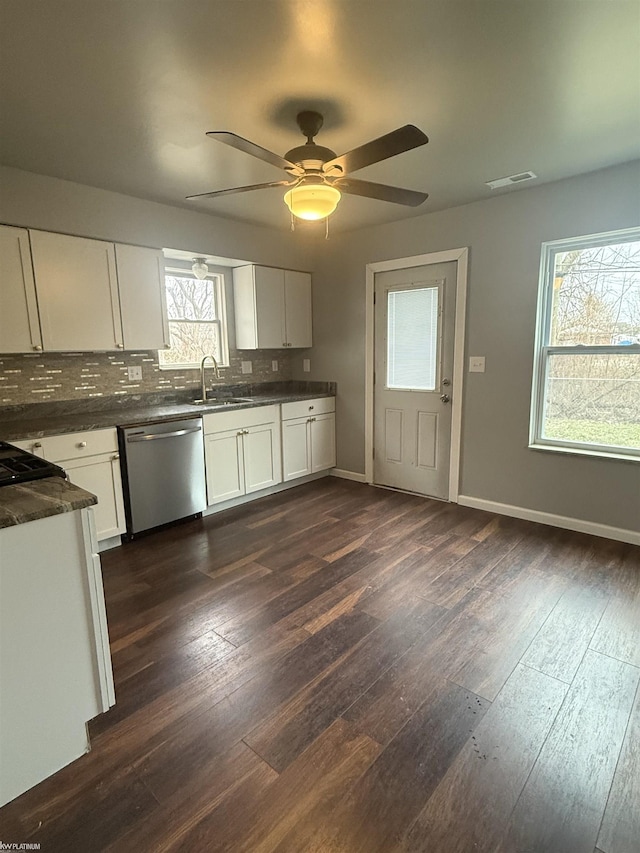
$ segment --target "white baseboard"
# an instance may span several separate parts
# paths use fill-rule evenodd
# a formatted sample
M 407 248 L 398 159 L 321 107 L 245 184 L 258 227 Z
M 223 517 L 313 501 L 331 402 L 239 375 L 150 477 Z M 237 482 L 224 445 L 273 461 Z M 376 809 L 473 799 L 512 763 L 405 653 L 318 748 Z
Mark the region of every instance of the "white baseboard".
M 521 519 L 615 540 L 640 546 L 640 532 L 615 527 L 607 525 L 526 508 L 505 504 L 484 499 L 460 495 L 457 500 L 460 505 Z
M 336 477 L 340 478 L 354 481 L 362 483 L 367 483 L 366 475 L 361 473 L 350 471 L 343 469 L 334 468 L 330 470 L 330 475 Z

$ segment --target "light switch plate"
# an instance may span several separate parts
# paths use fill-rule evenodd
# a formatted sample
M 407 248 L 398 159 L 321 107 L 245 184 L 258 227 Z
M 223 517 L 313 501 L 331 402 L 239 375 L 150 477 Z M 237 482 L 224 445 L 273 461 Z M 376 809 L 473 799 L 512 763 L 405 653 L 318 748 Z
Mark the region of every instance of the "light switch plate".
M 142 366 L 129 366 L 127 369 L 129 382 L 130 381 L 142 380 Z
M 251 374 L 252 372 L 252 362 L 250 361 L 242 361 L 241 364 L 241 370 L 242 374 Z
M 272 360 L 271 364 L 271 368 L 272 372 L 278 372 L 279 368 L 277 360 Z
M 474 372 L 485 373 L 485 357 L 475 356 L 469 357 L 469 372 Z
M 311 369 L 310 364 L 310 359 L 306 358 L 304 359 L 303 360 L 303 372 L 310 372 Z

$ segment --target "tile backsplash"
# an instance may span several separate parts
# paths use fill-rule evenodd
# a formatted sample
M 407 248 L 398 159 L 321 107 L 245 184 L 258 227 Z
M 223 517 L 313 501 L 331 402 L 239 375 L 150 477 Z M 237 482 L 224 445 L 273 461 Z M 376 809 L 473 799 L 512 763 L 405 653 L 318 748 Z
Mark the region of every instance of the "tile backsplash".
M 94 397 L 160 392 L 181 391 L 191 388 L 197 389 L 200 383 L 200 371 L 193 369 L 159 369 L 157 351 L 126 351 L 115 353 L 49 353 L 6 355 L 0 354 L 0 407 L 56 400 L 76 400 Z M 227 385 L 240 382 L 258 383 L 290 380 L 292 373 L 292 354 L 281 350 L 269 351 L 230 351 L 230 367 L 221 368 L 221 380 L 215 381 L 211 367 L 207 369 L 207 385 Z M 142 366 L 142 381 L 129 381 L 127 370 L 131 366 Z M 243 374 L 241 368 L 242 361 L 252 362 L 252 374 Z M 272 360 L 278 360 L 278 372 L 272 371 Z

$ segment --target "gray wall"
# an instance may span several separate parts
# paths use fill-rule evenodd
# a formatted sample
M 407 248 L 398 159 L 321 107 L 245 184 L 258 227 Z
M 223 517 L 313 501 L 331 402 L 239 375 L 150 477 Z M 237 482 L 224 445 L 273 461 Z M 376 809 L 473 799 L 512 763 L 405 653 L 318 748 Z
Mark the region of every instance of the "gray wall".
M 477 203 L 386 225 L 332 236 L 324 252 L 319 252 L 314 270 L 314 339 L 311 377 L 338 381 L 338 468 L 364 473 L 365 355 L 365 269 L 366 263 L 467 246 L 471 249 L 465 355 L 486 355 L 486 374 L 464 374 L 461 494 L 634 530 L 640 529 L 640 463 L 537 452 L 527 448 L 537 292 L 541 242 L 640 225 L 640 163 L 636 162 L 560 182 L 527 188 Z M 298 364 L 294 364 L 294 376 L 302 379 Z
M 7 167 L 0 167 L 0 223 L 160 248 L 180 249 L 276 266 L 310 270 L 310 256 L 315 238 L 301 231 L 291 232 L 255 226 L 181 208 L 138 199 L 117 193 Z

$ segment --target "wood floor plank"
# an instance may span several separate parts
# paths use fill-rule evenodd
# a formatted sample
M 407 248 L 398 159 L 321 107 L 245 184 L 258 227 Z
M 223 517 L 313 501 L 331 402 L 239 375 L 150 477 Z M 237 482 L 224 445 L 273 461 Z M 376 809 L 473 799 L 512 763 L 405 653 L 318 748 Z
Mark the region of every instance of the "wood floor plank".
M 165 802 L 144 820 L 140 821 L 106 848 L 116 853 L 166 850 L 177 844 L 203 820 L 219 808 L 224 808 L 226 802 L 231 796 L 246 797 L 248 789 L 253 796 L 263 792 L 277 777 L 277 773 L 265 763 L 242 742 L 238 742 L 212 762 L 192 774 L 188 782 L 176 790 L 175 795 Z
M 331 809 L 323 809 L 307 817 L 303 825 L 298 825 L 277 849 L 279 853 L 291 853 L 302 850 L 347 850 L 351 853 L 387 853 L 395 847 L 424 805 L 485 713 L 490 703 L 443 679 L 342 800 Z
M 640 676 L 639 670 L 627 664 L 588 650 L 521 795 L 500 848 L 501 853 L 516 850 L 526 853 L 567 853 L 591 853 L 595 845 Z
M 276 714 L 260 724 L 245 737 L 245 741 L 274 768 L 280 772 L 287 766 L 326 728 L 364 693 L 373 682 L 400 657 L 431 627 L 440 619 L 444 611 L 436 606 L 421 599 L 416 599 L 413 606 L 396 614 L 393 618 L 378 626 L 322 677 L 312 683 Z
M 270 786 L 261 797 L 250 805 L 252 820 L 239 819 L 231 829 L 222 830 L 230 837 L 226 845 L 220 846 L 220 828 L 229 824 L 229 815 L 216 814 L 200 823 L 176 850 L 226 850 L 235 853 L 263 853 L 274 850 L 295 824 L 304 819 L 320 800 L 328 807 L 339 798 L 343 787 L 362 774 L 379 753 L 379 746 L 369 738 L 355 734 L 344 720 L 337 720 L 283 773 Z M 230 797 L 228 808 L 234 809 L 234 798 Z
M 275 664 L 271 670 L 264 671 L 223 699 L 198 713 L 174 737 L 150 751 L 137 765 L 140 775 L 157 798 L 163 802 L 175 793 L 176 789 L 187 782 L 194 769 L 224 751 L 226 744 L 235 742 L 244 737 L 263 719 L 279 710 L 300 690 L 343 657 L 377 626 L 377 621 L 364 613 L 352 613 L 338 620 L 308 639 Z
M 568 687 L 557 680 L 519 665 L 469 738 L 407 835 L 405 849 L 418 852 L 440 850 L 450 853 L 494 853 L 504 833 L 513 809 L 565 696 Z
M 609 600 L 603 592 L 572 586 L 561 597 L 522 658 L 522 662 L 552 677 L 571 683 Z
M 226 511 L 159 531 L 101 555 L 117 697 L 115 709 L 90 723 L 91 751 L 0 810 L 0 839 L 36 843 L 50 852 L 187 850 L 191 853 L 398 853 L 426 847 L 434 853 L 456 850 L 513 853 L 592 853 L 596 845 L 609 853 L 636 853 L 639 718 L 636 661 L 640 552 L 633 546 L 334 478 L 324 478 Z M 567 690 L 564 702 L 531 769 L 560 692 Z
M 632 598 L 617 596 L 611 598 L 593 637 L 590 644 L 590 648 L 601 653 L 636 666 L 640 668 L 640 593 Z
M 492 701 L 500 690 L 561 596 L 566 585 L 563 581 L 529 572 L 500 596 L 483 591 L 467 609 L 469 614 L 475 616 L 486 629 L 486 637 L 473 651 L 467 660 L 453 677 L 456 683 Z
M 640 687 L 636 692 L 636 696 L 618 763 L 615 773 L 598 839 L 598 847 L 607 853 L 637 853 L 640 847 Z

